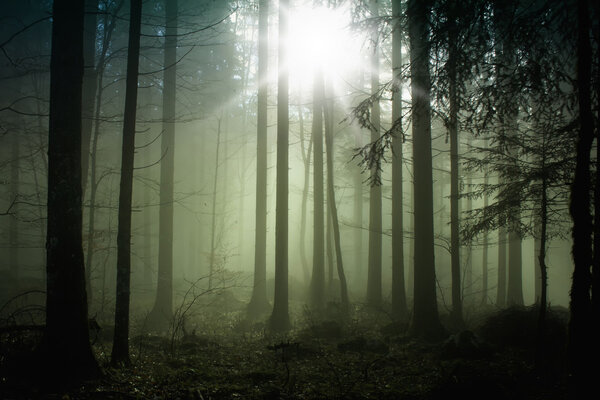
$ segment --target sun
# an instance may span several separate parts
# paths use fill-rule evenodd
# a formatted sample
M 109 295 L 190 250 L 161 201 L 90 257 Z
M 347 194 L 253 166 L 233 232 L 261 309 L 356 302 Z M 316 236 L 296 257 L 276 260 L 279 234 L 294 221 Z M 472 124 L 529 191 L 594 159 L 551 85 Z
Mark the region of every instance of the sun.
M 349 8 L 340 6 L 335 8 L 300 6 L 296 6 L 291 11 L 289 34 L 287 40 L 290 83 L 292 86 L 311 87 L 314 73 L 317 69 L 321 69 L 326 77 L 333 81 L 342 79 L 350 73 L 359 69 L 363 65 L 361 51 L 363 41 L 351 29 L 351 17 Z

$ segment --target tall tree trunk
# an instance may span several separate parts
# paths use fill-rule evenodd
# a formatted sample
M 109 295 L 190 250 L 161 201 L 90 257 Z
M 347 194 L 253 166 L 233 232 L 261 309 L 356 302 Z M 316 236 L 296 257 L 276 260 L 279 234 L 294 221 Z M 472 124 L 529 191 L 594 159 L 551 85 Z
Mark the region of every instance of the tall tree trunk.
M 82 239 L 81 135 L 81 122 L 83 63 L 83 31 L 84 9 L 82 1 L 73 0 L 55 0 L 53 6 L 49 131 L 48 154 L 48 182 L 46 256 L 47 278 L 46 303 L 46 326 L 40 349 L 45 377 L 59 381 L 95 378 L 100 372 L 92 351 L 89 340 L 87 307 Z
M 92 271 L 94 263 L 94 244 L 96 208 L 96 202 L 97 192 L 100 181 L 105 175 L 97 179 L 97 150 L 100 131 L 100 118 L 95 118 L 93 125 L 93 133 L 91 141 L 91 149 L 89 149 L 90 189 L 90 195 L 88 217 L 87 251 L 85 264 L 86 284 L 86 288 L 88 299 L 88 307 L 92 308 L 92 304 L 94 297 L 94 293 L 92 283 Z M 105 29 L 100 56 L 97 64 L 96 71 L 97 76 L 95 80 L 97 87 L 94 91 L 95 95 L 94 103 L 95 107 L 93 115 L 100 115 L 103 93 L 103 76 L 105 67 L 106 57 L 114 30 L 116 19 L 116 15 L 123 5 L 122 1 L 114 12 L 109 22 L 108 15 L 105 15 L 103 21 Z M 86 156 L 82 147 L 82 163 Z M 104 292 L 104 285 L 102 288 Z
M 544 140 L 543 147 L 542 163 L 540 168 L 542 172 L 542 183 L 541 200 L 539 216 L 540 230 L 540 240 L 538 258 L 538 263 L 541 277 L 539 305 L 535 358 L 535 366 L 538 371 L 543 371 L 545 364 L 545 355 L 550 349 L 547 348 L 545 336 L 546 324 L 547 302 L 547 267 L 545 261 L 546 257 L 547 237 L 547 229 L 548 203 L 547 196 L 548 186 L 547 177 L 545 173 L 546 157 L 545 153 L 546 149 L 545 132 L 542 140 Z
M 534 303 L 537 304 L 540 302 L 541 294 L 541 266 L 539 262 L 539 257 L 541 249 L 541 222 L 540 218 L 536 216 L 534 219 L 534 258 L 533 262 L 534 268 Z
M 522 239 L 519 230 L 516 226 L 519 220 L 520 212 L 516 212 L 513 216 L 513 221 L 509 224 L 510 229 L 508 234 L 509 238 L 508 261 L 508 273 L 507 296 L 507 303 L 510 305 L 524 305 L 522 285 Z
M 20 157 L 20 138 L 18 135 L 14 135 L 11 142 L 11 155 L 13 159 L 10 165 L 10 192 L 11 196 L 10 201 L 14 201 L 11 207 L 11 215 L 9 217 L 9 261 L 8 259 L 9 269 L 13 278 L 17 283 L 19 276 L 19 226 L 18 213 L 19 179 Z
M 354 281 L 357 282 L 362 281 L 364 275 L 363 249 L 362 251 L 363 243 L 363 179 L 361 170 L 357 165 L 353 170 L 353 189 L 354 193 L 353 202 L 353 220 L 355 225 L 353 242 L 354 246 L 354 263 L 353 261 Z M 356 148 L 361 148 L 363 144 L 361 139 L 361 130 L 357 129 L 354 142 Z
M 302 106 L 300 104 L 299 109 L 299 122 L 301 145 L 302 156 L 304 164 L 304 182 L 302 194 L 301 207 L 300 244 L 300 251 L 303 274 L 305 283 L 309 284 L 310 280 L 310 276 L 308 262 L 306 254 L 306 220 L 308 196 L 310 185 L 310 168 L 313 143 L 313 137 L 311 135 L 307 150 L 305 150 L 304 126 L 304 122 Z
M 473 303 L 472 295 L 474 291 L 473 286 L 473 256 L 472 241 L 467 242 L 469 243 L 465 243 L 464 249 L 464 257 L 465 261 L 464 272 L 463 295 L 463 304 L 465 303 L 465 299 L 469 299 L 472 305 Z M 461 213 L 468 212 L 472 209 L 472 198 L 467 196 L 465 210 L 461 210 Z M 471 190 L 472 182 L 472 177 L 468 173 L 466 180 L 466 184 L 467 192 Z
M 88 214 L 88 239 L 86 259 L 86 287 L 88 299 L 88 306 L 91 307 L 93 299 L 92 275 L 93 263 L 95 249 L 94 240 L 96 225 L 95 226 L 96 208 L 96 201 L 98 186 L 100 182 L 97 178 L 97 149 L 99 134 L 99 120 L 95 121 L 94 132 L 92 142 L 92 146 L 90 150 L 90 167 L 91 171 L 90 175 L 90 202 Z M 102 99 L 102 90 L 101 87 L 96 96 L 96 115 L 99 115 L 101 101 Z M 98 81 L 101 86 L 102 83 L 102 76 L 100 76 Z
M 333 123 L 333 94 L 331 90 L 328 91 L 328 99 L 325 104 L 324 110 L 326 125 L 326 133 L 325 137 L 326 143 L 327 169 L 327 175 L 328 207 L 331 218 L 331 222 L 333 233 L 335 249 L 337 273 L 340 284 L 341 311 L 345 314 L 349 311 L 349 303 L 347 285 L 343 263 L 341 247 L 340 231 L 335 197 L 334 184 L 334 170 Z M 332 288 L 330 286 L 330 294 Z
M 506 307 L 506 296 L 507 272 L 506 257 L 507 253 L 506 249 L 507 235 L 506 230 L 502 225 L 498 230 L 498 265 L 497 270 L 498 274 L 497 281 L 497 290 L 496 305 L 499 307 Z
M 570 202 L 570 212 L 573 222 L 572 238 L 573 238 L 572 254 L 574 262 L 574 269 L 570 294 L 570 311 L 568 353 L 568 367 L 570 374 L 569 389 L 574 398 L 583 398 L 594 386 L 595 381 L 592 379 L 595 369 L 592 363 L 596 359 L 590 357 L 590 350 L 596 350 L 597 336 L 595 329 L 590 327 L 590 321 L 593 317 L 590 290 L 592 286 L 591 266 L 592 262 L 592 217 L 590 211 L 590 156 L 593 139 L 593 122 L 590 87 L 591 75 L 591 47 L 589 39 L 590 22 L 588 0 L 579 0 L 577 4 L 578 18 L 577 67 L 577 86 L 580 126 L 576 149 L 576 163 L 574 180 L 571 187 Z
M 94 115 L 94 109 L 97 87 L 98 71 L 95 63 L 96 43 L 98 0 L 85 0 L 84 35 L 83 49 L 84 63 L 84 68 L 82 100 L 82 185 L 84 196 L 86 191 L 90 159 L 90 146 Z
M 178 0 L 165 0 L 165 26 L 163 88 L 163 103 L 162 120 L 163 126 L 161 138 L 160 184 L 159 199 L 159 232 L 158 255 L 158 271 L 156 299 L 149 318 L 150 327 L 162 329 L 168 325 L 172 317 L 173 303 L 173 209 L 175 142 L 175 120 L 177 25 Z
M 219 167 L 221 135 L 222 130 L 221 127 L 221 117 L 218 121 L 217 129 L 215 161 L 215 168 L 212 191 L 211 231 L 211 240 L 209 260 L 209 269 L 208 288 L 209 290 L 213 288 L 213 282 L 215 271 L 216 236 L 217 236 L 216 230 L 217 200 L 217 194 L 219 178 Z
M 379 172 L 376 166 L 373 166 L 370 171 L 371 175 L 370 197 L 369 210 L 369 255 L 367 289 L 367 304 L 373 307 L 380 307 L 382 299 L 382 223 L 381 206 L 382 202 L 381 187 L 379 184 L 375 184 L 376 180 L 376 176 Z M 371 56 L 371 94 L 374 95 L 379 89 L 379 64 L 378 33 L 376 29 L 372 35 L 372 39 L 373 52 Z M 380 137 L 380 105 L 378 100 L 374 100 L 372 105 L 371 114 L 371 142 L 375 142 Z M 379 13 L 377 0 L 370 0 L 369 4 L 372 18 L 377 18 Z
M 489 281 L 488 258 L 489 242 L 488 237 L 488 233 L 487 231 L 483 233 L 482 248 L 482 300 L 481 304 L 486 305 L 488 301 Z M 483 198 L 483 205 L 484 209 L 489 206 L 489 201 L 487 193 L 484 193 Z M 487 171 L 484 171 L 484 187 L 487 187 L 489 179 Z
M 430 50 L 429 35 L 430 2 L 421 0 L 408 0 L 408 16 L 410 45 L 413 137 L 414 197 L 415 236 L 414 243 L 414 307 L 412 324 L 410 330 L 413 336 L 435 339 L 444 336 L 444 330 L 440 323 L 437 306 L 433 224 L 433 192 L 431 138 L 431 109 L 430 100 L 431 82 L 429 68 L 429 54 Z
M 325 267 L 324 263 L 325 251 L 324 212 L 324 172 L 323 149 L 323 117 L 324 85 L 322 71 L 318 70 L 314 77 L 313 98 L 313 114 L 312 131 L 314 156 L 313 179 L 313 195 L 314 203 L 313 226 L 313 264 L 310 291 L 310 303 L 313 308 L 318 309 L 323 308 L 325 300 L 324 296 L 325 288 Z
M 126 83 L 125 104 L 123 128 L 122 157 L 118 214 L 117 253 L 117 276 L 115 310 L 115 322 L 111 364 L 117 366 L 130 364 L 129 353 L 129 330 L 130 288 L 131 258 L 131 217 L 133 176 L 137 95 L 141 20 L 142 0 L 130 0 L 130 19 Z
M 593 253 L 592 276 L 592 294 L 591 296 L 594 318 L 600 319 L 600 104 L 600 68 L 596 67 L 596 130 L 595 134 L 596 144 L 596 167 L 594 193 L 594 210 Z M 597 57 L 597 65 L 600 65 L 600 29 L 595 29 L 595 37 L 597 49 L 596 53 Z M 600 8 L 596 3 L 596 16 Z M 597 350 L 600 352 L 600 348 Z
M 332 220 L 331 210 L 329 206 L 331 199 L 327 190 L 326 195 L 325 221 L 326 226 L 325 233 L 325 239 L 326 269 L 327 277 L 326 281 L 325 298 L 331 298 L 333 291 L 333 274 L 335 257 L 334 250 Z M 329 183 L 327 182 L 326 186 L 328 187 Z M 329 169 L 329 165 L 327 165 L 327 169 Z
M 459 232 L 460 228 L 459 223 L 459 161 L 458 114 L 458 102 L 456 61 L 457 53 L 455 31 L 456 27 L 451 28 L 449 56 L 448 64 L 449 84 L 450 120 L 449 128 L 450 150 L 451 189 L 450 200 L 451 222 L 450 221 L 451 235 L 451 242 L 450 246 L 451 260 L 452 292 L 452 306 L 451 319 L 456 328 L 460 329 L 464 326 L 462 296 L 462 285 L 460 261 L 461 248 Z
M 257 117 L 257 165 L 255 227 L 255 248 L 254 271 L 254 282 L 252 296 L 248 306 L 248 316 L 254 317 L 268 310 L 269 306 L 266 291 L 266 247 L 267 215 L 267 108 L 268 86 L 268 8 L 269 0 L 259 0 L 259 34 L 258 57 L 258 74 Z
M 392 141 L 393 152 L 392 159 L 392 317 L 398 321 L 406 321 L 408 317 L 408 312 L 406 298 L 405 279 L 403 217 L 403 141 L 402 118 L 402 86 L 401 82 L 402 56 L 402 31 L 401 27 L 402 5 L 402 0 L 392 0 L 392 13 L 394 26 L 392 40 L 392 71 L 395 82 L 392 97 L 392 124 L 397 126 Z
M 279 7 L 279 21 L 278 72 L 277 115 L 277 168 L 276 188 L 275 271 L 274 305 L 270 321 L 271 328 L 276 331 L 288 330 L 290 326 L 289 315 L 288 292 L 288 156 L 289 130 L 289 85 L 287 45 L 285 40 L 288 36 L 289 6 L 289 0 L 280 0 Z

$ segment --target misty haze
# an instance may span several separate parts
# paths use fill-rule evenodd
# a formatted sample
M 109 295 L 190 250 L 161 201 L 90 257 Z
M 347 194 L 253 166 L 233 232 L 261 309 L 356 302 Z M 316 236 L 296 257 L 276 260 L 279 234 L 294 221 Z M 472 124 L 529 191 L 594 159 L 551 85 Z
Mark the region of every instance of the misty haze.
M 600 307 L 595 289 L 600 287 L 600 107 L 600 10 L 597 3 L 583 0 L 10 0 L 0 3 L 0 398 L 125 399 L 579 399 L 594 396 L 600 353 Z

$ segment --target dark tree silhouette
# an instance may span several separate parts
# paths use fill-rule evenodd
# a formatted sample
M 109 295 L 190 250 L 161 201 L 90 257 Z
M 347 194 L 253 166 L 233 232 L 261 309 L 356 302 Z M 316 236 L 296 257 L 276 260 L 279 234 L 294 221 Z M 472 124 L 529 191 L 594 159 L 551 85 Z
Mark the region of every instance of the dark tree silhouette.
M 76 0 L 55 0 L 53 7 L 52 48 L 51 61 L 48 161 L 48 178 L 46 256 L 47 269 L 46 312 L 46 327 L 40 349 L 47 378 L 62 381 L 98 377 L 99 370 L 91 349 L 89 338 L 82 241 L 81 133 L 81 110 L 83 66 L 83 29 L 84 11 L 83 2 Z
M 590 326 L 590 319 L 593 318 L 590 294 L 592 282 L 591 270 L 592 262 L 592 219 L 590 211 L 590 154 L 594 137 L 593 132 L 594 125 L 591 104 L 591 47 L 589 37 L 590 22 L 588 0 L 578 0 L 577 5 L 578 24 L 577 55 L 577 77 L 576 88 L 578 95 L 580 127 L 577 141 L 575 174 L 571 189 L 570 213 L 573 221 L 572 237 L 573 241 L 572 252 L 574 267 L 570 297 L 569 345 L 569 369 L 571 376 L 570 391 L 574 398 L 584 397 L 594 385 L 592 375 L 595 368 L 589 355 L 597 346 L 596 328 L 597 324 Z
M 117 254 L 117 274 L 115 312 L 115 322 L 111 360 L 112 366 L 121 366 L 130 364 L 129 352 L 130 283 L 131 265 L 131 220 L 132 192 L 134 161 L 136 116 L 140 39 L 142 0 L 130 0 L 130 19 L 127 60 L 125 105 L 123 126 L 122 157 L 118 213 Z
M 414 189 L 414 216 L 415 220 L 414 237 L 414 308 L 410 332 L 415 336 L 434 339 L 444 336 L 444 330 L 439 320 L 436 296 L 436 283 L 434 253 L 432 172 L 431 137 L 431 114 L 430 95 L 431 87 L 429 54 L 430 50 L 429 35 L 430 1 L 410 0 L 408 4 L 409 39 L 410 43 L 412 109 Z
M 161 139 L 160 188 L 159 227 L 158 262 L 158 273 L 156 299 L 153 309 L 149 317 L 150 325 L 155 328 L 166 328 L 173 314 L 173 209 L 175 142 L 175 119 L 177 51 L 177 18 L 178 4 L 177 0 L 165 0 L 165 26 L 163 93 L 163 115 L 162 119 L 163 127 Z

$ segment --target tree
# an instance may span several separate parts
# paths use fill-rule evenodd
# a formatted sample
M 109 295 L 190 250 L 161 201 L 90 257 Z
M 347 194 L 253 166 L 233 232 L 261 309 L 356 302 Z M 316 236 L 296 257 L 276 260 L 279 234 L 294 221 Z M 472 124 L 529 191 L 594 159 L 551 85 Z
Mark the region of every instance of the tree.
M 569 337 L 568 349 L 569 353 L 569 370 L 571 374 L 570 389 L 574 399 L 584 395 L 593 385 L 593 368 L 589 354 L 590 350 L 596 348 L 595 326 L 591 328 L 588 321 L 593 318 L 590 291 L 592 287 L 591 267 L 592 263 L 592 219 L 590 211 L 590 156 L 593 139 L 593 120 L 590 89 L 591 73 L 591 47 L 589 39 L 590 22 L 588 0 L 577 0 L 577 75 L 576 88 L 578 99 L 580 121 L 576 149 L 576 162 L 574 179 L 571 187 L 570 206 L 570 213 L 573 223 L 572 236 L 573 240 L 572 251 L 574 266 L 570 296 L 570 318 L 568 327 Z
M 382 201 L 381 188 L 380 184 L 374 184 L 378 181 L 379 171 L 376 164 L 371 167 L 371 179 L 369 207 L 369 254 L 368 269 L 367 292 L 367 304 L 374 307 L 381 306 L 382 294 L 382 226 L 381 205 Z M 376 28 L 371 39 L 373 47 L 371 57 L 371 96 L 374 97 L 379 91 L 379 64 L 378 33 Z M 371 142 L 376 142 L 380 136 L 380 109 L 379 98 L 375 97 L 372 103 L 370 128 L 371 132 Z M 377 0 L 370 0 L 369 5 L 372 18 L 377 18 L 379 13 Z
M 256 210 L 254 280 L 252 296 L 248 306 L 248 314 L 254 317 L 268 310 L 269 306 L 266 293 L 266 248 L 267 216 L 267 107 L 268 87 L 267 82 L 268 70 L 268 10 L 269 0 L 259 0 L 259 33 L 258 68 L 257 131 L 257 170 L 256 193 Z
M 289 0 L 280 0 L 279 7 L 279 21 L 278 74 L 277 113 L 277 159 L 276 168 L 277 172 L 276 185 L 275 270 L 275 287 L 273 311 L 269 322 L 272 330 L 283 331 L 289 329 L 290 324 L 289 317 L 288 290 L 288 154 L 289 132 L 289 75 L 287 69 L 287 44 L 285 40 L 288 36 L 288 24 L 290 12 L 289 7 Z
M 95 100 L 96 96 L 98 73 L 95 62 L 97 22 L 98 6 L 98 0 L 85 0 L 84 39 L 83 47 L 84 57 L 83 97 L 82 106 L 82 180 L 83 194 L 86 191 L 90 161 L 89 155 L 92 133 Z M 91 287 L 88 279 L 87 284 L 88 293 Z
M 501 225 L 498 230 L 498 261 L 497 288 L 496 305 L 499 307 L 504 307 L 506 304 L 506 279 L 507 275 L 506 270 L 506 254 L 507 256 L 506 247 L 507 236 L 505 226 Z
M 324 80 L 322 71 L 318 70 L 314 76 L 313 93 L 313 109 L 312 132 L 314 157 L 313 180 L 314 193 L 313 197 L 314 201 L 313 228 L 313 264 L 310 288 L 310 298 L 311 306 L 318 310 L 324 306 L 325 280 L 325 272 L 324 257 L 325 253 L 324 210 L 324 172 L 323 149 L 323 113 L 324 91 Z
M 340 285 L 341 310 L 344 315 L 349 311 L 349 303 L 347 286 L 343 262 L 338 215 L 334 187 L 334 167 L 333 158 L 334 149 L 333 145 L 334 141 L 333 122 L 333 95 L 332 90 L 328 90 L 328 98 L 324 107 L 324 112 L 326 124 L 326 133 L 325 137 L 326 143 L 327 169 L 327 175 L 328 207 L 331 220 L 334 241 L 337 272 Z
M 17 280 L 19 277 L 19 233 L 18 208 L 20 164 L 20 141 L 18 136 L 14 135 L 11 146 L 11 150 L 13 159 L 10 166 L 10 182 L 11 202 L 11 213 L 9 223 L 9 258 L 8 262 L 11 273 L 13 279 Z
M 458 64 L 458 30 L 460 29 L 458 20 L 461 7 L 455 6 L 447 9 L 448 33 L 448 59 L 446 65 L 448 77 L 449 119 L 448 130 L 450 142 L 450 159 L 451 181 L 450 207 L 451 211 L 451 242 L 450 246 L 451 260 L 452 290 L 452 309 L 451 316 L 453 325 L 459 328 L 464 326 L 462 311 L 462 292 L 460 262 L 459 212 L 459 158 L 458 115 L 459 111 Z
M 408 311 L 406 302 L 404 253 L 403 214 L 403 175 L 402 171 L 403 165 L 403 144 L 402 115 L 402 88 L 401 84 L 402 52 L 402 34 L 401 25 L 402 7 L 401 0 L 393 0 L 392 5 L 393 27 L 392 48 L 392 65 L 394 84 L 392 95 L 392 125 L 398 127 L 392 141 L 393 152 L 392 165 L 392 314 L 394 319 L 403 321 L 408 319 Z
M 414 215 L 415 221 L 414 238 L 414 306 L 412 323 L 410 330 L 412 335 L 436 340 L 444 335 L 444 331 L 439 320 L 436 295 L 436 283 L 434 253 L 432 171 L 431 140 L 431 109 L 430 100 L 431 84 L 429 68 L 429 54 L 430 50 L 429 35 L 430 1 L 409 0 L 407 9 L 409 26 L 411 91 L 412 95 L 412 112 L 414 191 Z
M 175 122 L 177 46 L 177 15 L 178 5 L 177 0 L 165 0 L 165 39 L 164 43 L 163 114 L 162 120 L 163 126 L 161 140 L 160 187 L 158 269 L 157 289 L 154 307 L 150 315 L 150 325 L 156 327 L 166 327 L 172 317 L 173 307 L 173 224 L 175 138 Z
M 83 2 L 75 0 L 55 0 L 53 7 L 52 47 L 51 60 L 48 165 L 48 179 L 46 255 L 47 271 L 46 310 L 46 327 L 40 348 L 45 368 L 44 373 L 61 381 L 93 378 L 98 376 L 100 372 L 89 343 L 88 321 L 82 241 L 81 133 L 81 101 L 83 69 L 83 29 L 84 11 Z
M 130 361 L 129 356 L 129 320 L 130 298 L 131 248 L 131 220 L 132 192 L 134 161 L 137 95 L 142 1 L 140 0 L 130 0 L 130 20 L 128 45 L 125 104 L 123 128 L 122 153 L 118 216 L 117 251 L 117 274 L 115 312 L 115 322 L 111 364 L 115 366 L 128 365 Z
M 87 243 L 87 250 L 85 262 L 86 268 L 86 287 L 88 299 L 88 306 L 92 308 L 92 302 L 94 298 L 94 289 L 92 285 L 92 271 L 94 264 L 95 243 L 94 242 L 96 230 L 96 213 L 97 209 L 96 205 L 99 183 L 108 175 L 104 174 L 98 175 L 98 144 L 100 133 L 100 118 L 95 118 L 91 140 L 91 149 L 88 144 L 89 152 L 89 165 L 88 167 L 90 172 L 89 183 L 90 188 L 88 218 Z M 101 108 L 103 96 L 103 78 L 108 51 L 114 30 L 118 12 L 125 2 L 121 1 L 109 19 L 109 15 L 105 14 L 102 22 L 105 27 L 103 39 L 100 54 L 97 65 L 95 69 L 96 78 L 94 80 L 98 88 L 94 90 L 95 96 L 94 102 L 95 108 L 92 115 L 99 116 Z M 82 163 L 85 159 L 86 147 L 82 142 Z M 85 168 L 82 166 L 82 173 L 85 174 Z M 85 125 L 85 118 L 83 118 L 82 125 Z M 82 113 L 87 112 L 83 106 Z M 84 89 L 83 96 L 85 96 L 86 89 Z M 83 187 L 85 192 L 86 183 Z M 86 80 L 84 71 L 84 81 Z
M 310 183 L 310 172 L 311 158 L 313 143 L 313 138 L 311 134 L 307 149 L 305 146 L 305 135 L 304 128 L 303 105 L 298 106 L 299 119 L 300 139 L 302 158 L 304 165 L 304 183 L 302 192 L 301 209 L 301 218 L 299 248 L 301 257 L 301 261 L 304 277 L 304 282 L 309 283 L 311 278 L 310 277 L 308 262 L 306 255 L 306 222 L 307 206 Z

